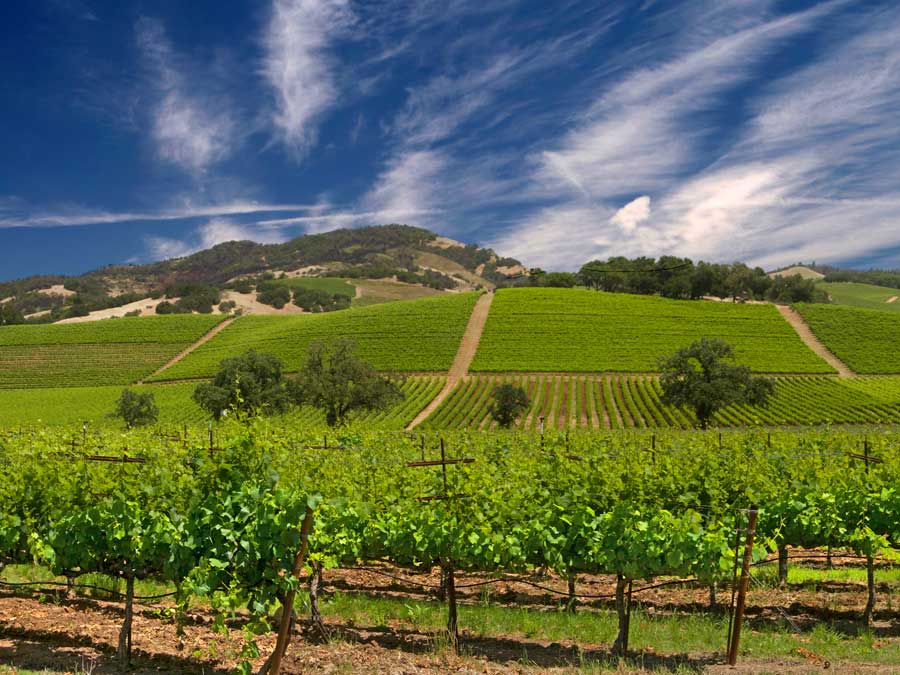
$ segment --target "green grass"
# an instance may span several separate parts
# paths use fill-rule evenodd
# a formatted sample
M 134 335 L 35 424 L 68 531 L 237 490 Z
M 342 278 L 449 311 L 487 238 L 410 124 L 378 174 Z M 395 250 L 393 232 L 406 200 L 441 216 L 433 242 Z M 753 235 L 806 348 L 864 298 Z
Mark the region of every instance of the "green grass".
M 617 622 L 614 610 L 583 611 L 573 614 L 556 610 L 505 607 L 491 604 L 487 595 L 487 602 L 460 606 L 459 623 L 464 642 L 466 635 L 480 637 L 501 636 L 553 642 L 572 641 L 580 645 L 610 645 L 616 636 Z M 843 662 L 862 663 L 900 664 L 900 641 L 893 640 L 878 649 L 873 648 L 874 636 L 866 632 L 853 636 L 841 634 L 823 623 L 802 634 L 791 633 L 786 626 L 758 625 L 742 633 L 741 652 L 743 658 L 797 658 L 797 649 L 809 650 L 838 667 Z M 632 613 L 629 647 L 634 651 L 650 651 L 660 654 L 706 654 L 724 651 L 727 617 L 702 614 L 645 613 L 639 602 Z M 436 602 L 383 599 L 337 592 L 322 608 L 323 614 L 357 626 L 392 626 L 422 632 L 440 632 L 446 624 L 446 606 Z
M 900 312 L 900 301 L 886 302 L 890 299 L 900 295 L 900 289 L 883 287 L 869 284 L 850 282 L 819 282 L 817 286 L 828 293 L 834 303 L 842 305 L 895 312 Z
M 190 314 L 150 317 L 134 317 L 85 322 L 73 324 L 17 325 L 0 327 L 0 346 L 99 344 L 129 344 L 152 343 L 166 344 L 192 342 L 198 339 L 226 317 L 219 315 L 203 315 Z
M 103 386 L 99 387 L 65 387 L 45 389 L 0 390 L 0 427 L 27 426 L 67 426 L 87 422 L 93 426 L 122 426 L 121 420 L 108 418 L 108 414 L 114 410 L 116 402 L 124 388 L 120 386 Z M 131 387 L 137 391 L 147 391 L 154 394 L 155 401 L 160 410 L 159 423 L 176 424 L 204 421 L 206 414 L 190 399 L 196 383 L 180 383 L 168 385 L 147 385 Z
M 117 386 L 77 387 L 41 389 L 0 390 L 0 428 L 43 426 L 47 427 L 72 426 L 86 422 L 93 427 L 122 427 L 122 420 L 108 416 L 114 409 L 123 387 Z M 385 411 L 364 412 L 351 417 L 363 421 L 369 426 L 387 429 L 402 429 L 430 402 L 443 386 L 444 376 L 435 375 L 409 378 L 402 386 L 405 397 L 401 402 Z M 197 382 L 181 383 L 144 385 L 132 387 L 135 391 L 152 392 L 160 412 L 158 423 L 162 425 L 179 425 L 205 422 L 209 417 L 191 398 Z M 319 410 L 303 406 L 282 416 L 285 423 L 309 426 L 325 426 L 324 414 Z
M 289 287 L 293 290 L 300 288 L 306 289 L 321 290 L 334 295 L 344 295 L 352 299 L 355 295 L 355 286 L 345 279 L 330 277 L 294 277 L 296 278 L 280 279 L 276 280 L 275 283 Z
M 448 369 L 455 355 L 477 297 L 476 293 L 464 293 L 382 305 L 317 315 L 241 317 L 208 342 L 156 378 L 160 380 L 206 377 L 215 374 L 222 359 L 239 355 L 250 348 L 279 357 L 289 372 L 298 370 L 310 344 L 317 341 L 348 337 L 356 341 L 358 355 L 381 370 L 420 371 L 443 371 Z
M 225 317 L 218 316 L 189 315 L 116 319 L 64 325 L 18 326 L 0 327 L 0 389 L 47 388 L 129 384 L 149 375 L 206 333 Z
M 900 314 L 874 310 L 819 304 L 800 304 L 795 307 L 809 325 L 815 335 L 840 359 L 856 372 L 864 374 L 900 374 Z
M 677 301 L 657 297 L 616 294 L 574 289 L 505 289 L 497 292 L 472 369 L 476 371 L 611 372 L 652 372 L 658 369 L 658 360 L 702 337 L 721 337 L 734 347 L 737 360 L 758 372 L 781 373 L 828 373 L 834 370 L 804 345 L 794 330 L 771 305 L 748 305 L 699 301 Z

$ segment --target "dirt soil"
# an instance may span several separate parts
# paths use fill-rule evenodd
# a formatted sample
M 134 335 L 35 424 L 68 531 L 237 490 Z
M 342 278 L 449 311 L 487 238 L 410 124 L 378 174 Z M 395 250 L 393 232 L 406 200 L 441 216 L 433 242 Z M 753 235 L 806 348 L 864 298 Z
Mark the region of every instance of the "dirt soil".
M 514 635 L 483 636 L 462 634 L 464 657 L 436 648 L 433 635 L 412 629 L 405 623 L 389 619 L 374 626 L 328 618 L 325 625 L 338 638 L 323 646 L 306 635 L 302 626 L 296 631 L 282 671 L 288 675 L 304 673 L 524 673 L 570 673 L 584 660 L 614 663 L 606 645 L 536 640 Z M 123 613 L 122 604 L 82 598 L 68 599 L 53 593 L 36 597 L 0 592 L 0 666 L 68 671 L 77 669 L 98 674 L 116 673 L 115 651 Z M 238 663 L 242 644 L 241 617 L 230 621 L 225 635 L 212 631 L 213 613 L 201 609 L 189 611 L 181 637 L 174 622 L 157 606 L 139 606 L 134 617 L 132 674 L 145 675 L 158 672 L 225 675 Z M 855 631 L 865 595 L 853 584 L 822 584 L 816 591 L 793 586 L 787 590 L 753 589 L 749 595 L 748 630 L 783 620 L 783 611 L 803 629 L 826 618 L 839 630 Z M 616 672 L 639 673 L 680 668 L 711 673 L 812 673 L 827 670 L 837 673 L 896 673 L 895 667 L 860 664 L 827 664 L 819 654 L 800 648 L 796 659 L 742 659 L 736 669 L 724 665 L 721 654 L 660 654 L 649 648 L 632 654 Z M 339 590 L 400 599 L 423 599 L 434 595 L 439 579 L 438 572 L 418 573 L 385 565 L 372 565 L 364 569 L 327 571 L 324 594 Z M 488 574 L 457 574 L 460 604 L 480 602 L 487 587 L 495 604 L 555 608 L 563 597 L 534 586 L 564 590 L 567 583 L 554 575 L 533 574 L 490 586 L 468 586 L 492 578 Z M 649 614 L 706 610 L 708 589 L 669 585 L 638 595 L 641 608 Z M 581 612 L 611 607 L 614 577 L 579 575 L 576 588 L 578 594 L 608 596 L 601 598 L 581 597 Z M 876 614 L 875 645 L 896 634 L 897 616 L 883 608 Z M 274 634 L 258 639 L 263 658 L 274 648 Z M 728 603 L 728 593 L 722 590 L 719 602 Z M 252 661 L 257 669 L 264 662 L 262 657 Z M 835 565 L 849 563 L 836 556 Z
M 148 297 L 143 299 L 112 308 L 92 311 L 88 315 L 70 318 L 61 320 L 55 323 L 63 324 L 87 322 L 119 317 L 124 317 L 125 314 L 136 310 L 140 312 L 140 316 L 152 316 L 156 314 L 156 306 L 165 301 L 176 302 L 175 298 L 161 298 L 155 299 Z
M 77 292 L 66 289 L 63 284 L 56 284 L 49 287 L 37 290 L 37 292 L 44 295 L 55 296 L 70 297 L 75 296 Z
M 304 313 L 304 310 L 291 302 L 287 304 L 281 309 L 259 302 L 255 291 L 250 293 L 241 293 L 234 291 L 224 291 L 221 295 L 221 301 L 234 301 L 237 308 L 244 314 L 285 315 L 299 314 Z M 216 307 L 214 313 L 219 313 Z

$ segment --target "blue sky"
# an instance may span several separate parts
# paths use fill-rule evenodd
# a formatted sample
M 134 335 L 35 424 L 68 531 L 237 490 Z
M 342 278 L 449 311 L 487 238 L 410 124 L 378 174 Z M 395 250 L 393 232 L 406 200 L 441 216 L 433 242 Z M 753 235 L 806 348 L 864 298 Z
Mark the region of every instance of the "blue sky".
M 742 260 L 768 267 L 803 261 L 900 266 L 900 5 L 892 1 L 777 2 L 750 0 L 629 1 L 395 0 L 140 1 L 32 0 L 0 7 L 0 224 L 0 280 L 36 273 L 80 273 L 107 263 L 142 262 L 179 255 L 235 238 L 274 243 L 308 232 L 391 222 L 419 225 L 547 268 L 574 269 L 591 257 L 675 254 L 720 261 Z

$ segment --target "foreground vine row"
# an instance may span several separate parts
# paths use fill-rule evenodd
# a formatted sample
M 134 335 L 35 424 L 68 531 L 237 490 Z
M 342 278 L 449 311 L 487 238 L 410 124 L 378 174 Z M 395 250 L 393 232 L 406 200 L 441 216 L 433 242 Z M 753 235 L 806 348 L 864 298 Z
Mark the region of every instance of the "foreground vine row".
M 186 442 L 144 433 L 72 436 L 63 432 L 6 432 L 0 438 L 0 557 L 5 563 L 35 561 L 68 578 L 95 571 L 132 580 L 150 578 L 176 583 L 180 604 L 202 595 L 224 614 L 245 606 L 255 618 L 250 625 L 258 632 L 270 629 L 266 618 L 297 582 L 291 573 L 307 508 L 315 508 L 315 523 L 310 540 L 310 560 L 315 568 L 384 560 L 401 566 L 448 567 L 503 573 L 548 567 L 569 578 L 581 572 L 617 575 L 620 584 L 662 576 L 691 577 L 705 584 L 731 578 L 736 533 L 748 505 L 759 505 L 760 519 L 755 557 L 790 546 L 846 548 L 869 558 L 900 543 L 900 495 L 896 490 L 900 469 L 897 442 L 889 433 L 868 437 L 831 431 L 768 435 L 753 433 L 636 433 L 545 435 L 509 433 L 454 434 L 443 439 L 447 457 L 474 461 L 446 466 L 408 466 L 439 457 L 437 436 L 345 430 L 323 449 L 320 434 L 255 422 L 227 424 L 211 449 L 198 433 Z M 252 640 L 245 655 L 256 656 Z M 95 461 L 98 456 L 121 461 Z

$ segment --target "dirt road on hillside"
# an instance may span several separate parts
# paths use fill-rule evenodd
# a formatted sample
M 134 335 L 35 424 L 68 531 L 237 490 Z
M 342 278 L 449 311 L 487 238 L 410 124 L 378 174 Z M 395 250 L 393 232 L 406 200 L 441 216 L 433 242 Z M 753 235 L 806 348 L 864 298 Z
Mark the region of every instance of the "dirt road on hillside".
M 819 341 L 801 315 L 787 305 L 776 305 L 777 309 L 796 331 L 805 344 L 816 354 L 837 370 L 839 377 L 853 377 L 857 374 L 840 360 Z
M 494 295 L 493 293 L 483 293 L 477 301 L 471 315 L 456 355 L 449 371 L 445 385 L 441 391 L 415 418 L 406 428 L 409 430 L 414 428 L 428 417 L 447 397 L 459 381 L 463 379 L 467 374 L 478 347 Z
M 177 355 L 147 378 L 148 379 L 155 377 L 184 358 L 189 354 L 202 345 L 210 340 L 229 325 L 235 321 L 235 316 L 224 320 L 218 324 L 206 334 L 194 343 Z

